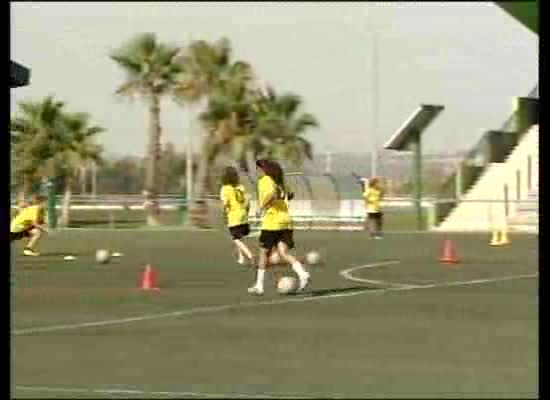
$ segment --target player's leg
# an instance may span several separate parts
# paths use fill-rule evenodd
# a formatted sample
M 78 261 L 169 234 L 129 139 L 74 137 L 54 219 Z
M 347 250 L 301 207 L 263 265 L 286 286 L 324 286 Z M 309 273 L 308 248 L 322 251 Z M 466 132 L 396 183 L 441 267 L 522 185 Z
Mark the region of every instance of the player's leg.
M 236 246 L 238 253 L 239 258 L 238 261 L 240 264 L 244 264 L 245 258 L 245 257 L 252 263 L 250 264 L 254 264 L 254 257 L 252 253 L 246 244 L 239 238 L 240 239 L 235 239 L 233 240 Z
M 249 259 L 252 264 L 254 264 L 254 258 L 248 246 L 244 243 L 242 239 L 247 236 L 250 232 L 249 225 L 247 224 L 231 227 L 229 229 L 233 241 L 236 247 L 238 256 L 238 263 L 243 265 L 245 261 L 245 257 Z
M 37 251 L 35 249 L 38 242 L 41 238 L 42 237 L 42 233 L 40 229 L 34 228 L 32 228 L 27 231 L 27 236 L 31 238 L 30 239 L 25 248 L 23 254 L 26 256 L 37 256 L 41 254 Z
M 383 234 L 383 214 L 384 213 L 381 212 L 377 213 L 375 224 L 376 228 L 376 232 L 377 238 L 382 238 Z
M 283 231 L 279 240 L 277 244 L 277 248 L 282 259 L 289 263 L 294 271 L 297 275 L 300 281 L 299 290 L 303 290 L 307 285 L 310 279 L 310 275 L 304 268 L 301 262 L 294 256 L 288 250 L 294 248 L 293 231 L 289 230 Z
M 252 294 L 262 295 L 264 291 L 264 284 L 266 268 L 268 263 L 268 259 L 269 253 L 271 249 L 275 245 L 274 240 L 277 238 L 273 231 L 268 231 L 262 230 L 259 239 L 260 243 L 260 247 L 258 264 L 256 276 L 256 281 L 254 285 L 248 289 L 248 292 Z
M 264 291 L 264 286 L 265 274 L 267 265 L 268 249 L 260 248 L 259 255 L 258 264 L 256 274 L 256 281 L 254 285 L 248 289 L 248 292 L 252 294 L 262 295 Z
M 368 213 L 367 220 L 367 222 L 369 235 L 372 239 L 375 235 L 375 226 L 374 228 L 375 222 L 375 218 L 373 214 L 374 213 Z

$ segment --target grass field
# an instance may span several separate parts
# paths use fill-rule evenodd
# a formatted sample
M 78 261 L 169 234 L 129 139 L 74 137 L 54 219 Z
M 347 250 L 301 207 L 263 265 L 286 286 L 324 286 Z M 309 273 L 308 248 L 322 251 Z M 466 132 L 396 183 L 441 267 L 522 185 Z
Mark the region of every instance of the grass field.
M 383 241 L 369 240 L 365 232 L 296 232 L 299 253 L 318 248 L 324 256 L 324 265 L 312 266 L 313 282 L 304 295 L 278 296 L 269 277 L 264 297 L 250 297 L 245 290 L 254 280 L 253 269 L 235 264 L 227 234 L 223 231 L 200 232 L 158 231 L 73 230 L 60 232 L 42 242 L 42 257 L 17 259 L 12 290 L 12 395 L 18 398 L 146 398 L 253 397 L 470 398 L 538 397 L 538 242 L 535 236 L 511 235 L 512 243 L 505 247 L 489 248 L 487 235 L 453 235 L 389 233 Z M 144 292 L 137 289 L 140 274 L 145 264 L 154 264 L 160 276 L 160 292 Z M 443 238 L 453 238 L 463 262 L 450 268 L 437 262 Z M 96 265 L 93 254 L 100 247 L 125 254 L 106 265 Z M 77 261 L 63 262 L 65 254 L 77 254 Z

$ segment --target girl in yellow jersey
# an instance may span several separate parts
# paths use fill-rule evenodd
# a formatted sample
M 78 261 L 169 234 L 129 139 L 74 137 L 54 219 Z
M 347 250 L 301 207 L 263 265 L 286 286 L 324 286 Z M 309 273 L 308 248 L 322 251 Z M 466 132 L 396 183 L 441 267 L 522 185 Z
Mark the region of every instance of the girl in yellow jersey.
M 255 285 L 248 289 L 248 293 L 259 295 L 264 294 L 264 277 L 269 255 L 272 250 L 276 250 L 284 261 L 288 262 L 299 278 L 299 285 L 298 290 L 303 290 L 307 285 L 310 279 L 310 275 L 299 261 L 288 251 L 294 247 L 292 225 L 288 205 L 288 196 L 285 189 L 283 171 L 277 162 L 266 160 L 258 160 L 256 164 L 259 177 L 258 182 L 258 213 L 263 216 L 260 237 L 260 249 L 256 281 Z
M 363 196 L 365 200 L 365 205 L 367 213 L 366 225 L 372 238 L 377 239 L 382 239 L 383 214 L 381 208 L 381 201 L 383 197 L 383 190 L 378 178 L 374 178 L 369 180 L 367 185 L 365 185 Z
M 45 197 L 36 194 L 33 199 L 32 204 L 22 208 L 12 221 L 10 227 L 10 242 L 26 238 L 30 239 L 23 252 L 24 256 L 37 256 L 41 254 L 34 249 L 42 236 L 42 232 L 47 230 L 43 227 L 44 221 L 44 209 Z
M 249 197 L 245 190 L 244 186 L 240 184 L 238 172 L 234 167 L 227 167 L 222 177 L 222 187 L 220 196 L 224 206 L 227 225 L 238 252 L 238 264 L 245 264 L 245 255 L 253 266 L 254 264 L 254 258 L 250 250 L 242 240 L 245 237 L 250 233 L 248 220 L 249 206 Z

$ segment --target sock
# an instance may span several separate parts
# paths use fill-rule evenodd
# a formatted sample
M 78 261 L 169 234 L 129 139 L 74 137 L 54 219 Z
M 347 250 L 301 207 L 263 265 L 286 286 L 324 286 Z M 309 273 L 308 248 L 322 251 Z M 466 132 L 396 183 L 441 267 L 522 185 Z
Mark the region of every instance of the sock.
M 263 289 L 264 287 L 265 269 L 259 268 L 257 270 L 257 276 L 256 285 L 254 285 L 258 288 Z
M 305 271 L 305 270 L 302 265 L 299 261 L 296 261 L 296 262 L 292 264 L 292 268 L 294 271 L 300 278 L 305 276 L 309 274 Z

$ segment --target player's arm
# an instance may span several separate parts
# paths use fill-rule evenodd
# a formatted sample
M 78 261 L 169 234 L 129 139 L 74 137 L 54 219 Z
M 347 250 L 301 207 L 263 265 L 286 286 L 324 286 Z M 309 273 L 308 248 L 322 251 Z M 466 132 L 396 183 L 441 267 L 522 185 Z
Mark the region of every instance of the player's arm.
M 41 207 L 36 214 L 35 218 L 33 222 L 33 227 L 38 229 L 44 232 L 48 233 L 48 230 L 45 225 L 45 210 Z
M 220 196 L 221 199 L 223 204 L 224 216 L 227 220 L 229 212 L 230 212 L 230 204 L 231 204 L 228 191 L 226 188 L 222 188 Z
M 276 189 L 275 185 L 270 182 L 267 182 L 260 186 L 259 190 L 260 196 L 259 195 L 258 213 L 262 213 L 275 199 L 276 195 Z

